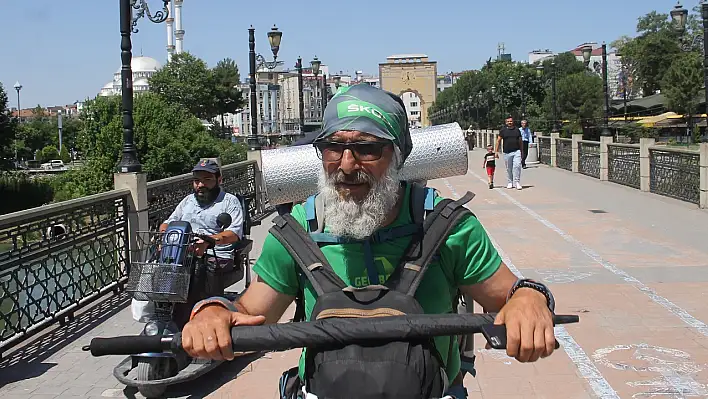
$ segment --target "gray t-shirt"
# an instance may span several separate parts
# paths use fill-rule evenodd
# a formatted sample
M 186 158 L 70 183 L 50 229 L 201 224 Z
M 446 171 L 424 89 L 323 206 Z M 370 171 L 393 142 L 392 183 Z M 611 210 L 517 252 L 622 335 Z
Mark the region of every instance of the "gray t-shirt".
M 224 228 L 224 231 L 229 230 L 233 232 L 241 239 L 243 234 L 243 223 L 244 219 L 243 210 L 237 196 L 227 193 L 222 189 L 214 202 L 204 207 L 200 206 L 193 194 L 187 196 L 179 203 L 174 211 L 164 223 L 169 223 L 175 221 L 185 221 L 190 223 L 193 231 L 198 234 L 213 235 L 221 232 L 217 224 L 217 217 L 222 213 L 226 213 L 230 215 L 232 219 L 231 225 Z M 234 244 L 224 244 L 215 246 L 216 254 L 219 258 L 233 258 L 233 252 Z M 207 251 L 207 255 L 213 255 L 211 249 Z

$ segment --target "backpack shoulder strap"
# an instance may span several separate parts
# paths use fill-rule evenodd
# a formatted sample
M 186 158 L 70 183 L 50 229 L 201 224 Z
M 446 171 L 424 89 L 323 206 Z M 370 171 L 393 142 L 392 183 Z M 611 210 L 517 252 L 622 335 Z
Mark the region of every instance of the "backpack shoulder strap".
M 414 225 L 422 226 L 426 215 L 430 213 L 434 208 L 434 203 L 437 193 L 435 189 L 421 185 L 418 183 L 411 183 L 410 209 L 412 221 Z
M 321 250 L 309 235 L 295 219 L 290 213 L 275 217 L 273 226 L 269 231 L 288 251 L 312 285 L 318 295 L 330 292 L 340 291 L 347 286 L 334 271 Z
M 304 205 L 309 229 L 311 233 L 322 233 L 324 226 L 324 204 L 322 198 L 316 194 L 309 197 L 306 201 Z
M 463 197 L 456 201 L 449 199 L 442 200 L 425 220 L 422 240 L 413 240 L 401 262 L 389 279 L 386 285 L 390 288 L 411 296 L 414 295 L 429 264 L 441 245 L 446 241 L 449 234 L 463 216 L 472 213 L 464 205 L 476 195 L 468 191 Z

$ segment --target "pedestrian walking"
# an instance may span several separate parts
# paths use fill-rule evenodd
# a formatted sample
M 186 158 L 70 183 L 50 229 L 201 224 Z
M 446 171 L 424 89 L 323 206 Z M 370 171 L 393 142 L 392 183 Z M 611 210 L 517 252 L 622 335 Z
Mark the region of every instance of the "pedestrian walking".
M 486 168 L 488 179 L 489 189 L 493 189 L 493 184 L 496 162 L 496 156 L 493 150 L 493 146 L 488 144 L 487 148 L 487 152 L 484 157 L 483 168 Z
M 529 143 L 533 141 L 533 134 L 531 130 L 528 126 L 528 121 L 525 119 L 521 121 L 521 126 L 519 129 L 521 133 L 522 139 L 522 155 L 521 164 L 523 169 L 527 168 L 526 164 L 526 160 L 528 155 Z
M 500 131 L 496 141 L 495 154 L 498 159 L 499 155 L 500 145 L 504 154 L 504 159 L 507 171 L 507 189 L 515 188 L 521 191 L 522 187 L 520 180 L 521 176 L 521 163 L 523 148 L 521 132 L 514 124 L 513 117 L 510 116 L 506 118 L 506 125 Z

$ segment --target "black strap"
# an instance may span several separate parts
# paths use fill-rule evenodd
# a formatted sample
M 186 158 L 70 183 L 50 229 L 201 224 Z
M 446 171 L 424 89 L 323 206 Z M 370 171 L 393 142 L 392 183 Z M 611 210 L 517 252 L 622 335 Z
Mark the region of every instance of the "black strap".
M 463 206 L 474 197 L 474 193 L 468 192 L 463 197 L 456 201 L 445 199 L 436 205 L 433 211 L 425 220 L 423 240 L 412 240 L 400 263 L 385 285 L 393 290 L 404 293 L 410 296 L 414 295 L 429 264 L 441 245 L 445 242 L 451 231 L 464 216 L 472 213 Z M 419 252 L 420 256 L 412 257 Z
M 319 247 L 291 214 L 286 214 L 275 218 L 273 227 L 271 227 L 270 232 L 288 251 L 312 285 L 318 296 L 330 292 L 340 291 L 347 286 L 334 271 Z
M 426 193 L 426 188 L 418 183 L 411 183 L 410 211 L 413 224 L 419 225 L 422 227 L 424 221 Z

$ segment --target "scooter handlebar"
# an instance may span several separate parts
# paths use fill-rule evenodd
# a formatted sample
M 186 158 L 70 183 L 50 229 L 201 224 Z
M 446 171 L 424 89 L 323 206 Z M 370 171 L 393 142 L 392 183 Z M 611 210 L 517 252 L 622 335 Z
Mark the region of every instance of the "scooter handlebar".
M 280 351 L 305 347 L 340 346 L 351 344 L 422 339 L 443 336 L 480 333 L 484 326 L 493 324 L 496 313 L 478 314 L 413 315 L 372 318 L 363 323 L 361 319 L 349 318 L 334 318 L 318 320 L 310 322 L 284 323 L 255 326 L 235 326 L 231 330 L 233 352 L 270 351 Z M 90 345 L 84 347 L 85 352 L 90 350 L 93 356 L 116 355 L 128 355 L 149 352 L 176 351 L 181 350 L 181 333 L 171 336 L 128 336 L 109 338 L 93 338 Z M 555 315 L 554 324 L 576 323 L 580 318 L 576 315 Z
M 156 336 L 120 336 L 109 338 L 92 338 L 90 345 L 81 348 L 85 351 L 89 349 L 93 357 L 108 355 L 129 355 L 139 353 L 158 353 L 171 348 L 173 340 L 172 337 Z

